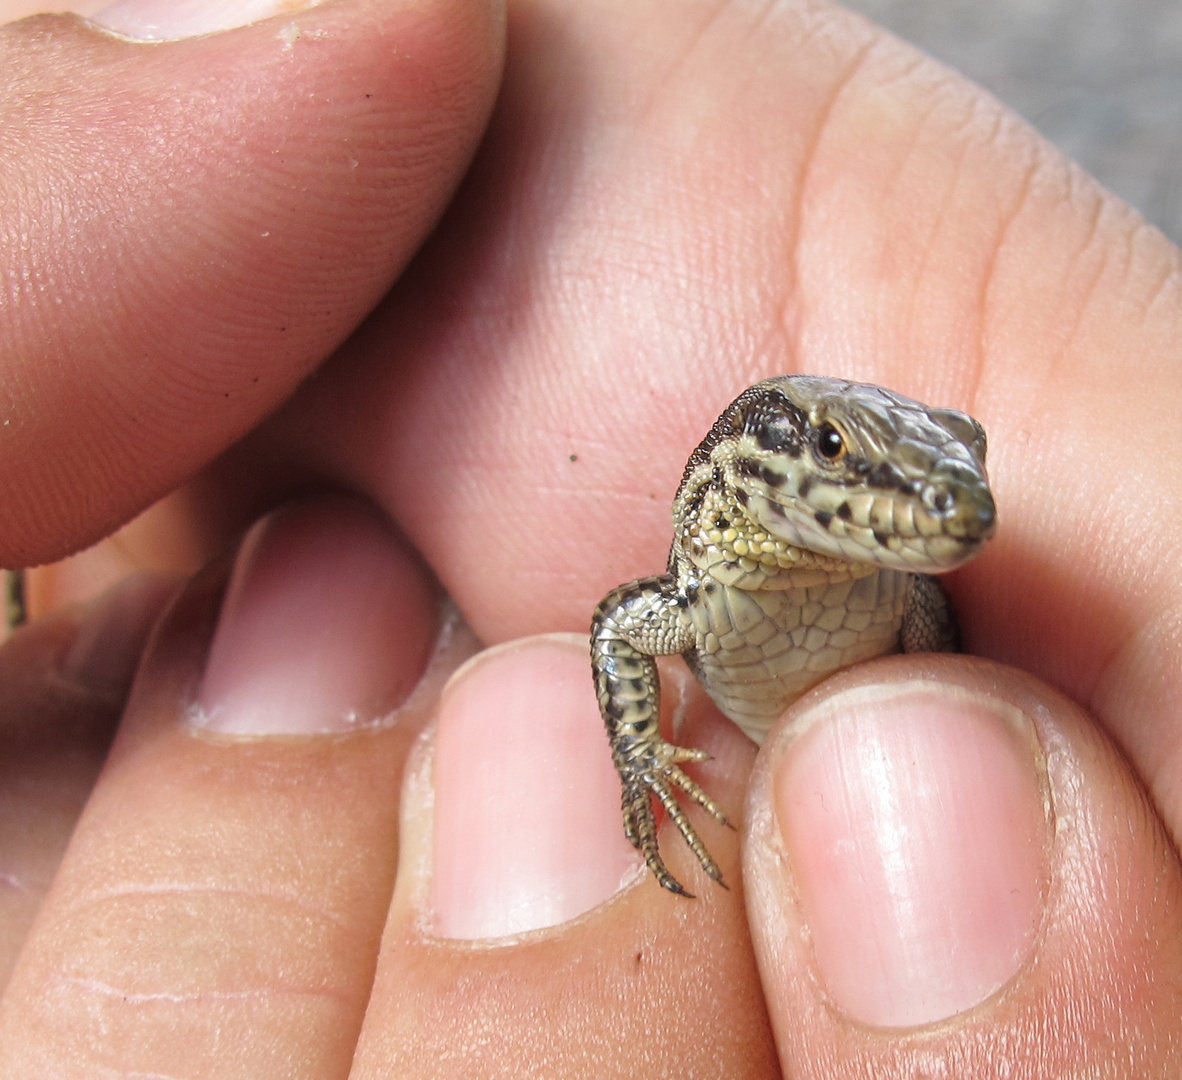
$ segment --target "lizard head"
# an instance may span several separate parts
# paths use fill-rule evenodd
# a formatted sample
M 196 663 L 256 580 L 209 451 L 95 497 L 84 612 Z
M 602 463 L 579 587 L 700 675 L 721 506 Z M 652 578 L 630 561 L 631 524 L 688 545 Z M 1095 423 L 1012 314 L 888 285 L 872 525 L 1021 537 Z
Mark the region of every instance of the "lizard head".
M 782 544 L 838 559 L 924 573 L 947 571 L 971 559 L 995 530 L 995 509 L 985 470 L 986 436 L 980 424 L 963 412 L 931 407 L 875 386 L 812 376 L 780 376 L 754 385 L 729 406 L 687 465 L 686 477 L 708 463 L 715 483 L 733 495 L 733 506 L 758 530 Z

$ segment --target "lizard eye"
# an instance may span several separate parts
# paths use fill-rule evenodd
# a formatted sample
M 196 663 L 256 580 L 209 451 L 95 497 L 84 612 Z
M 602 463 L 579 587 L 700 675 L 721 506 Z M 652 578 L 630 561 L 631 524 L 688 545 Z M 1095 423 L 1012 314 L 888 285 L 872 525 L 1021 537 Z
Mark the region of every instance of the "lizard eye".
M 817 451 L 825 460 L 833 461 L 839 458 L 845 451 L 845 445 L 842 435 L 830 423 L 825 423 L 818 429 L 817 442 Z

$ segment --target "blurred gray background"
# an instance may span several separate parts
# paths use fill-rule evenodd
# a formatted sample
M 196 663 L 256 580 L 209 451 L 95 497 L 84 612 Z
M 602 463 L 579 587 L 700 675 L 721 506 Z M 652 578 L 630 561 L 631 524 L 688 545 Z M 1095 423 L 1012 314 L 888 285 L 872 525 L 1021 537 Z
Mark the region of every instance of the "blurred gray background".
M 1107 186 L 1169 235 L 1174 242 L 1182 244 L 1182 0 L 842 0 L 846 4 L 989 89 Z

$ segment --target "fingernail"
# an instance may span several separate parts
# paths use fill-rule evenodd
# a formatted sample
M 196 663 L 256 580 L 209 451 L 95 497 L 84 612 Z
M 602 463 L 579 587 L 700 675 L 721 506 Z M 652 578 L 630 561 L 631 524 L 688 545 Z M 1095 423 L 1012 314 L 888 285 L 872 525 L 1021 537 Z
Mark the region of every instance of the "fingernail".
M 893 687 L 862 687 L 837 695 L 800 718 L 797 737 L 785 749 L 773 782 L 776 814 L 798 885 L 800 902 L 821 976 L 835 1004 L 852 1018 L 873 1025 L 893 1027 L 933 1023 L 981 1003 L 1015 976 L 1030 952 L 1040 921 L 1048 876 L 1049 800 L 1044 797 L 1045 771 L 1032 723 L 1011 706 L 959 688 L 919 682 Z
M 426 575 L 385 526 L 366 510 L 345 500 L 327 500 L 276 510 L 248 531 L 234 563 L 193 712 L 193 722 L 206 730 L 238 735 L 339 733 L 380 721 L 407 696 L 423 672 L 435 634 L 438 615 L 436 599 Z
M 322 0 L 117 0 L 90 17 L 91 21 L 128 38 L 146 41 L 174 40 L 231 29 L 283 13 L 292 14 L 318 5 Z
M 495 938 L 553 926 L 580 915 L 612 896 L 636 872 L 640 861 L 623 836 L 619 807 L 620 791 L 594 695 L 585 640 L 571 635 L 555 635 L 513 643 L 478 655 L 454 675 L 442 694 L 437 724 L 433 773 L 435 793 L 431 896 L 434 930 L 441 937 L 467 939 Z

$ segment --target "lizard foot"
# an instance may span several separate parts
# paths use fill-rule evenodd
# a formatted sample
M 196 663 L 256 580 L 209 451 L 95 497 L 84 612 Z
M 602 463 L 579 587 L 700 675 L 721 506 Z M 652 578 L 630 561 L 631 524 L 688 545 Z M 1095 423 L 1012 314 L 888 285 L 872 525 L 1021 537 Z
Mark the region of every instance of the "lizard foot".
M 683 762 L 698 762 L 710 759 L 704 751 L 678 747 L 659 738 L 641 740 L 615 748 L 613 759 L 622 781 L 622 806 L 626 837 L 642 853 L 649 868 L 662 886 L 673 893 L 688 897 L 693 897 L 670 872 L 660 856 L 652 797 L 656 797 L 695 855 L 706 874 L 725 888 L 720 869 L 689 821 L 674 793 L 679 790 L 704 809 L 721 825 L 730 825 L 725 814 L 703 789 L 678 766 Z

